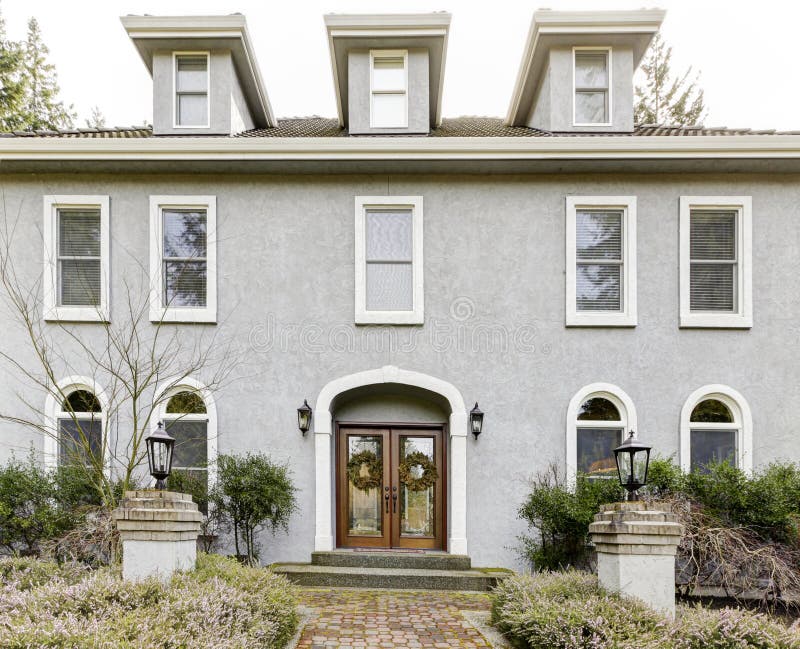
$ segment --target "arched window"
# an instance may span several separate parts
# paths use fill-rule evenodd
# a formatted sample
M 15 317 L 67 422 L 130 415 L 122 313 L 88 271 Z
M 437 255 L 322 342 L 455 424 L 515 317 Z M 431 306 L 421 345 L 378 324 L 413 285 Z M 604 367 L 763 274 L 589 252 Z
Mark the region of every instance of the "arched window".
M 51 468 L 72 464 L 107 468 L 104 444 L 104 431 L 106 402 L 104 394 L 91 380 L 84 377 L 69 377 L 59 383 L 47 397 L 45 430 L 46 434 L 44 448 L 46 466 Z
M 705 471 L 710 464 L 727 461 L 736 466 L 748 471 L 752 468 L 751 449 L 752 440 L 751 433 L 752 424 L 749 407 L 743 397 L 733 389 L 722 385 L 709 385 L 696 390 L 685 402 L 681 415 L 681 465 L 684 470 L 694 470 Z
M 636 416 L 632 401 L 624 391 L 610 384 L 597 383 L 586 386 L 575 395 L 569 405 L 567 417 L 567 478 L 572 480 L 580 473 L 595 477 L 616 476 L 616 466 L 613 449 L 621 444 L 625 437 L 626 432 L 636 427 Z

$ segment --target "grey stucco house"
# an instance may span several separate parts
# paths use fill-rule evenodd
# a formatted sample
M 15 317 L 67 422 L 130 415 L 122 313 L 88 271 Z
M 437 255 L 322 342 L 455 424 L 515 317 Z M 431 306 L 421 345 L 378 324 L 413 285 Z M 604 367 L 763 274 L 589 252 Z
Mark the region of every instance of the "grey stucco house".
M 78 421 L 98 449 L 123 445 L 128 423 L 112 406 L 115 392 L 106 375 L 64 334 L 70 330 L 104 345 L 102 322 L 123 321 L 137 295 L 147 303 L 146 326 L 164 328 L 186 345 L 240 354 L 223 382 L 214 382 L 210 365 L 191 375 L 159 376 L 156 415 L 178 439 L 175 465 L 212 475 L 216 454 L 261 451 L 291 463 L 300 492 L 300 509 L 288 532 L 266 542 L 263 561 L 304 561 L 312 551 L 354 547 L 431 549 L 470 555 L 476 564 L 515 566 L 514 539 L 523 529 L 515 515 L 530 476 L 554 463 L 567 475 L 609 472 L 611 450 L 632 430 L 686 467 L 727 457 L 746 470 L 776 460 L 800 461 L 800 440 L 789 415 L 799 408 L 800 134 L 634 124 L 632 77 L 664 15 L 659 9 L 616 12 L 535 12 L 506 118 L 443 118 L 441 108 L 450 14 L 325 16 L 338 117 L 275 118 L 243 16 L 124 17 L 123 24 L 153 78 L 153 127 L 5 134 L 0 139 L 0 170 L 6 220 L 15 222 L 14 257 L 19 276 L 36 289 L 43 320 L 63 348 L 63 371 L 52 379 L 52 391 L 32 389 L 13 372 L 1 377 L 0 399 L 9 413 L 37 403 L 53 436 L 6 422 L 0 428 L 0 462 L 33 446 L 48 465 L 57 465 Z M 4 312 L 3 350 L 31 364 L 23 330 Z M 306 399 L 313 410 L 311 429 L 300 434 L 296 410 Z M 485 415 L 481 436 L 470 435 L 470 411 L 476 401 Z

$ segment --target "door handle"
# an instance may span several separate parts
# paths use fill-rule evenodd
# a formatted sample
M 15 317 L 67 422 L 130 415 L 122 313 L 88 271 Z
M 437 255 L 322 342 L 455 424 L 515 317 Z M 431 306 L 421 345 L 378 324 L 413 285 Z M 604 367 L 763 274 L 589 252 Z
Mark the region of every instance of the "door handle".
M 398 496 L 397 491 L 397 487 L 393 487 L 392 502 L 393 500 L 393 513 L 397 513 L 397 502 Z
M 385 513 L 389 513 L 389 501 L 390 497 L 389 492 L 389 488 L 387 485 L 385 488 Z

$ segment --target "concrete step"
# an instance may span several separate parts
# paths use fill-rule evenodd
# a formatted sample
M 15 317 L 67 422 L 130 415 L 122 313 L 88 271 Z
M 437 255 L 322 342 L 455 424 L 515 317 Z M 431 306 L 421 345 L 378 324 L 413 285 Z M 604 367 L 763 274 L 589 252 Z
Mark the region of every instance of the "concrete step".
M 322 566 L 303 563 L 273 564 L 272 568 L 276 573 L 284 575 L 297 585 L 317 587 L 343 587 L 424 590 L 488 591 L 497 584 L 498 580 L 503 578 L 509 573 L 494 571 L 468 570 L 449 570 Z
M 469 556 L 448 554 L 443 552 L 409 552 L 340 550 L 329 552 L 312 552 L 311 561 L 312 565 L 338 567 L 390 568 L 409 569 L 449 570 L 467 571 L 471 569 L 471 560 Z

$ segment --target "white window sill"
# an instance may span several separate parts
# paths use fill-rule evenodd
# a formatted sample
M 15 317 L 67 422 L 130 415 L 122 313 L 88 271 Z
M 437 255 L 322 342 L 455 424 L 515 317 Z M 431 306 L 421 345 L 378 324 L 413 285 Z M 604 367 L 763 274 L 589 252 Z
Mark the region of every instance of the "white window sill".
M 106 308 L 90 307 L 58 306 L 50 309 L 44 316 L 44 320 L 48 322 L 109 322 L 109 314 Z
M 216 324 L 216 310 L 208 308 L 193 308 L 173 307 L 154 310 L 150 310 L 150 321 L 153 323 L 203 323 Z
M 422 312 L 408 311 L 360 311 L 355 314 L 355 324 L 387 324 L 412 325 L 424 323 L 424 315 Z
M 637 326 L 637 318 L 635 314 L 623 313 L 601 313 L 573 312 L 567 314 L 566 326 L 571 327 L 633 327 Z
M 748 329 L 753 327 L 752 317 L 739 314 L 718 314 L 696 313 L 680 314 L 680 328 L 729 328 Z

